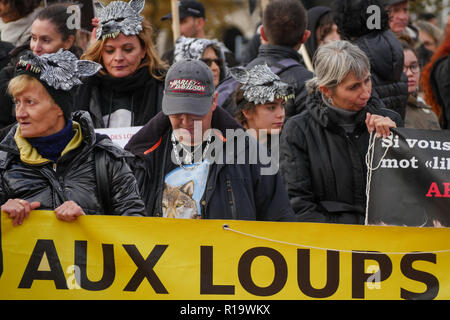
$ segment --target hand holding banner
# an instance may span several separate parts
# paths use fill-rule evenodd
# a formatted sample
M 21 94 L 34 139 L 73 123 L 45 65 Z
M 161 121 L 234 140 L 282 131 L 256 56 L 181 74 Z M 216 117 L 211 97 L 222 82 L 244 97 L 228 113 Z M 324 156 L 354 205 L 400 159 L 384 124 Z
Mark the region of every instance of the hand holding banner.
M 448 131 L 444 130 L 421 130 L 402 128 L 392 129 L 393 134 L 388 139 L 375 139 L 372 167 L 379 167 L 373 171 L 371 181 L 367 184 L 370 191 L 369 195 L 367 219 L 368 224 L 381 224 L 405 226 L 443 226 L 450 227 L 450 214 L 448 208 L 450 208 L 450 143 Z

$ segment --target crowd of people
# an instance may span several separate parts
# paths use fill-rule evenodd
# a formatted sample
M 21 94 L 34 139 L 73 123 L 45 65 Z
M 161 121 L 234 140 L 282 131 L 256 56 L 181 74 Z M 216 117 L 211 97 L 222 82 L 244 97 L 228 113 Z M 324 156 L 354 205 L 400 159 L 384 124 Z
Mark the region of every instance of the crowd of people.
M 432 15 L 423 15 L 415 24 L 409 19 L 408 0 L 337 0 L 330 7 L 320 6 L 306 10 L 300 0 L 271 0 L 263 11 L 261 25 L 246 54 L 247 61 L 238 62 L 222 42 L 205 37 L 206 8 L 197 0 L 183 0 L 179 2 L 180 35 L 172 49 L 160 56 L 153 41 L 153 25 L 141 15 L 146 0 L 113 1 L 97 10 L 89 47 L 78 47 L 76 30 L 68 28 L 67 4 L 55 4 L 42 8 L 39 1 L 0 0 L 0 202 L 2 211 L 18 226 L 35 209 L 54 210 L 57 219 L 72 221 L 81 215 L 95 214 L 197 219 L 229 219 L 364 224 L 366 212 L 366 154 L 371 133 L 386 138 L 393 127 L 437 130 L 450 127 L 450 31 L 439 29 Z M 128 127 L 141 126 L 123 149 L 94 129 Z M 370 27 L 367 8 L 373 5 L 380 7 L 379 26 Z M 169 13 L 162 20 L 172 20 Z

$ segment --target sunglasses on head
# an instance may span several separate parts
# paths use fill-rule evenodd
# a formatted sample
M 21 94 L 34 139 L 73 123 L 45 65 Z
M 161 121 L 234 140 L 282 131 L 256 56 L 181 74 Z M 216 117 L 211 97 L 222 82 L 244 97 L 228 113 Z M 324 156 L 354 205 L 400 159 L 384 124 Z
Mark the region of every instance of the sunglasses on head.
M 201 58 L 203 59 L 199 59 L 208 65 L 208 67 L 212 67 L 211 66 L 213 62 L 220 67 L 221 65 L 222 67 L 222 59 L 218 58 L 214 59 L 206 58 Z

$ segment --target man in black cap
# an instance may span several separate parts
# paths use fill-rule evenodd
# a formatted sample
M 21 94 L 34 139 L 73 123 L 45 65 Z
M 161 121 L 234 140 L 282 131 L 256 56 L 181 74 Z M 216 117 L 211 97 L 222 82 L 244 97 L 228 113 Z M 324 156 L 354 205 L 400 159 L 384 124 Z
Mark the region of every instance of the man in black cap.
M 203 5 L 199 2 L 194 0 L 185 0 L 179 2 L 179 8 L 180 30 L 180 35 L 187 37 L 198 38 L 205 38 L 204 26 L 206 18 L 205 13 L 205 9 Z M 169 13 L 161 18 L 162 21 L 172 19 L 172 13 Z

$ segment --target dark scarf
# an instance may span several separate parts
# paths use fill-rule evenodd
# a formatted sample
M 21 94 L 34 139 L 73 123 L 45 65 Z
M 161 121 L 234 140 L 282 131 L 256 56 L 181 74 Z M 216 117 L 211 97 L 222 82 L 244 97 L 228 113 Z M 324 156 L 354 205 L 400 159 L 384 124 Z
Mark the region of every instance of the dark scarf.
M 148 80 L 153 77 L 150 75 L 148 67 L 142 67 L 133 74 L 129 76 L 121 78 L 116 78 L 109 75 L 103 75 L 99 73 L 96 75 L 94 85 L 99 85 L 102 89 L 106 89 L 110 91 L 121 92 L 125 92 L 134 91 L 143 87 Z
M 54 162 L 58 160 L 62 152 L 75 135 L 75 133 L 72 128 L 72 120 L 69 119 L 66 126 L 60 131 L 56 133 L 49 136 L 43 137 L 31 138 L 27 138 L 27 140 L 38 152 L 42 156 Z
M 159 98 L 157 92 L 159 81 L 152 77 L 149 71 L 148 67 L 142 67 L 133 74 L 127 77 L 121 78 L 116 78 L 106 75 L 97 74 L 92 85 L 97 85 L 100 90 L 102 102 L 108 104 L 106 109 L 109 109 L 111 101 L 111 97 L 129 96 L 132 102 L 132 111 L 136 116 L 134 121 L 133 126 L 139 125 L 143 125 L 158 112 L 157 107 Z

